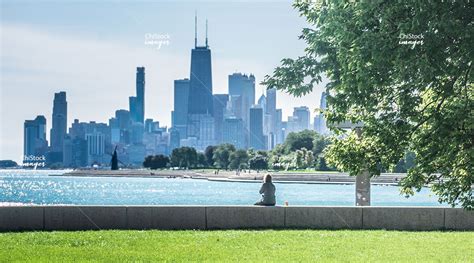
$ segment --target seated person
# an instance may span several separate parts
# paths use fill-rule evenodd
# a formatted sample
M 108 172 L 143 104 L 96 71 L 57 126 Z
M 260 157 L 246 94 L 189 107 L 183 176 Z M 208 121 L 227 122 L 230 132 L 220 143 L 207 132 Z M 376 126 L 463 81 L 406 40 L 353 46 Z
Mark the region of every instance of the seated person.
M 276 204 L 275 191 L 276 188 L 272 182 L 272 175 L 268 174 L 264 176 L 264 182 L 259 192 L 261 195 L 262 193 L 262 200 L 258 202 L 254 204 L 256 205 L 269 206 L 273 206 Z

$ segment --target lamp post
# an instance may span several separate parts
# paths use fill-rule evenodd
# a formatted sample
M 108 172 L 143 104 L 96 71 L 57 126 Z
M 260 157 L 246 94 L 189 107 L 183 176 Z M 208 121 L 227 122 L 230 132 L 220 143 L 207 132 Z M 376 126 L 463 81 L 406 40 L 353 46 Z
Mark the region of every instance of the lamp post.
M 368 169 L 364 169 L 360 174 L 356 175 L 355 194 L 355 202 L 356 206 L 370 206 L 370 195 L 371 191 L 370 176 Z M 356 133 L 358 138 L 360 139 L 362 132 L 362 127 L 364 126 L 362 122 L 354 123 L 347 121 L 345 121 L 334 126 L 344 129 L 353 129 Z

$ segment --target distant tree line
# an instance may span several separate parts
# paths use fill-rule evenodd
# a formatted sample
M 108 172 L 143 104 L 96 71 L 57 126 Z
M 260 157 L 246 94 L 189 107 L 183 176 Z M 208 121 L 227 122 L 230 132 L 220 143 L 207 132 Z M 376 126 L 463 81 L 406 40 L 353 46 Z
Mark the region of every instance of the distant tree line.
M 182 147 L 174 149 L 169 157 L 164 155 L 147 156 L 143 164 L 144 167 L 152 169 L 160 169 L 170 167 L 174 167 L 182 169 L 209 168 L 228 170 L 252 169 L 257 171 L 270 169 L 275 170 L 284 170 L 313 169 L 321 171 L 333 171 L 337 169 L 328 165 L 325 158 L 324 150 L 332 142 L 329 138 L 310 130 L 305 130 L 300 132 L 290 133 L 287 137 L 284 143 L 277 145 L 272 151 L 267 151 L 250 149 L 246 150 L 240 149 L 236 149 L 234 145 L 226 143 L 214 146 L 208 146 L 204 152 L 198 152 L 194 147 Z M 401 160 L 397 166 L 393 168 L 392 172 L 406 172 L 413 164 L 414 156 L 410 152 L 405 158 Z
M 11 160 L 0 160 L 0 168 L 10 168 L 18 166 L 18 165 L 15 161 Z

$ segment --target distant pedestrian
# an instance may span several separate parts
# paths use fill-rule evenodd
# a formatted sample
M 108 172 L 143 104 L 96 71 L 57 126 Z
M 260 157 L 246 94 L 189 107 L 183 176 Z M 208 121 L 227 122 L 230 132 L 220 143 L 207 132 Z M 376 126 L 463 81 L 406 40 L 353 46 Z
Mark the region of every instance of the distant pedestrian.
M 274 206 L 276 203 L 275 193 L 276 189 L 273 183 L 272 182 L 272 177 L 270 174 L 266 174 L 268 175 L 265 175 L 263 180 L 264 182 L 260 189 L 259 193 L 262 194 L 262 198 L 259 202 L 255 203 L 255 205 L 268 206 Z

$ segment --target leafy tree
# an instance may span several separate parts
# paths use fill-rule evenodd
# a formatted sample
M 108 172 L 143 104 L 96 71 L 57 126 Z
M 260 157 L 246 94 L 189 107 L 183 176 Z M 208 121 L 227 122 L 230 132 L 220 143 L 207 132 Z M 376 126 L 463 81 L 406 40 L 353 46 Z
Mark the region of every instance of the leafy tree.
M 315 169 L 319 171 L 336 171 L 336 169 L 335 168 L 328 165 L 324 156 L 319 156 L 316 161 L 316 164 Z
M 145 168 L 149 168 L 154 170 L 167 167 L 170 161 L 169 157 L 161 154 L 153 156 L 150 156 L 152 155 L 146 157 L 143 163 L 143 165 Z
M 250 169 L 257 170 L 257 171 L 262 170 L 268 169 L 268 161 L 267 157 L 263 155 L 258 154 L 253 157 L 249 159 L 249 165 Z
M 247 163 L 249 159 L 248 155 L 246 150 L 239 149 L 239 150 L 234 151 L 230 154 L 229 159 L 230 160 L 229 167 L 231 169 L 238 169 L 245 168 L 247 167 Z
M 295 154 L 295 158 L 296 168 L 305 168 L 304 165 L 304 156 L 305 158 L 304 154 L 306 154 L 301 150 L 297 149 L 299 150 L 296 150 Z
M 295 151 L 304 148 L 309 149 L 313 149 L 313 141 L 318 135 L 315 131 L 309 130 L 303 130 L 305 131 L 297 132 L 298 133 L 293 132 L 288 135 L 284 143 L 285 147 L 285 152 L 287 153 Z
M 257 153 L 253 148 L 249 148 L 247 151 L 247 152 L 249 159 L 253 158 Z
M 315 166 L 314 165 L 314 161 L 315 161 L 313 152 L 310 150 L 306 150 L 305 148 L 301 149 L 304 150 L 304 161 L 306 168 Z
M 214 166 L 214 162 L 213 158 L 214 152 L 217 147 L 215 146 L 207 146 L 204 152 L 205 157 L 207 164 L 208 167 L 212 167 Z
M 330 164 L 353 175 L 367 169 L 371 175 L 378 175 L 380 171 L 394 166 L 409 151 L 414 151 L 416 159 L 406 178 L 402 182 L 402 192 L 410 196 L 429 183 L 441 202 L 446 202 L 454 206 L 459 203 L 468 210 L 474 207 L 472 195 L 474 153 L 474 91 L 472 66 L 474 57 L 473 41 L 474 31 L 473 22 L 474 6 L 473 1 L 391 1 L 375 0 L 358 2 L 332 1 L 297 1 L 294 5 L 309 23 L 309 28 L 304 28 L 301 37 L 307 44 L 304 55 L 296 59 L 283 59 L 281 66 L 277 67 L 271 76 L 266 76 L 264 84 L 300 96 L 308 93 L 325 78 L 329 79 L 326 85 L 328 109 L 323 112 L 330 125 L 346 121 L 365 124 L 362 130 L 349 132 L 334 139 L 325 156 Z M 342 135 L 342 130 L 332 127 L 337 134 Z M 412 41 L 410 45 L 405 45 L 407 40 Z
M 283 144 L 277 144 L 273 149 L 271 152 L 272 154 L 281 155 L 285 153 L 285 145 Z
M 277 154 L 272 151 L 268 160 L 269 164 L 270 167 L 275 170 L 279 170 L 283 169 L 283 167 L 281 161 L 281 154 Z
M 322 154 L 322 153 L 326 147 L 330 144 L 330 140 L 326 137 L 322 136 L 318 134 L 313 140 L 313 147 L 312 149 L 314 156 L 318 156 L 318 155 Z
M 279 160 L 280 161 L 280 165 L 279 166 L 286 170 L 290 170 L 298 168 L 297 163 L 297 159 L 296 152 L 293 152 L 293 153 L 282 155 Z
M 15 167 L 19 165 L 15 162 L 16 161 L 11 160 L 0 160 L 0 167 L 2 168 L 6 168 Z
M 151 166 L 152 161 L 153 159 L 153 155 L 148 155 L 150 156 L 146 156 L 144 161 L 143 163 L 143 167 L 148 168 L 152 167 Z
M 262 150 L 258 150 L 256 153 L 256 154 L 264 157 L 268 157 L 268 151 Z
M 213 158 L 215 165 L 219 168 L 223 169 L 227 169 L 229 165 L 230 161 L 230 156 L 232 152 L 236 151 L 235 146 L 231 144 L 222 144 L 217 146 L 217 147 L 214 151 Z
M 399 173 L 405 173 L 414 166 L 415 154 L 412 152 L 407 152 L 404 158 L 399 161 L 393 170 L 394 172 Z
M 208 163 L 206 159 L 206 155 L 204 153 L 200 152 L 198 152 L 197 155 L 197 166 L 202 167 L 208 167 Z
M 295 159 L 296 167 L 299 168 L 307 168 L 313 166 L 314 162 L 314 159 L 313 152 L 303 147 L 302 149 L 296 150 L 295 155 Z
M 171 165 L 175 167 L 184 168 L 188 169 L 191 168 L 195 167 L 197 164 L 197 153 L 195 149 L 191 147 L 181 147 L 173 150 L 171 156 Z

